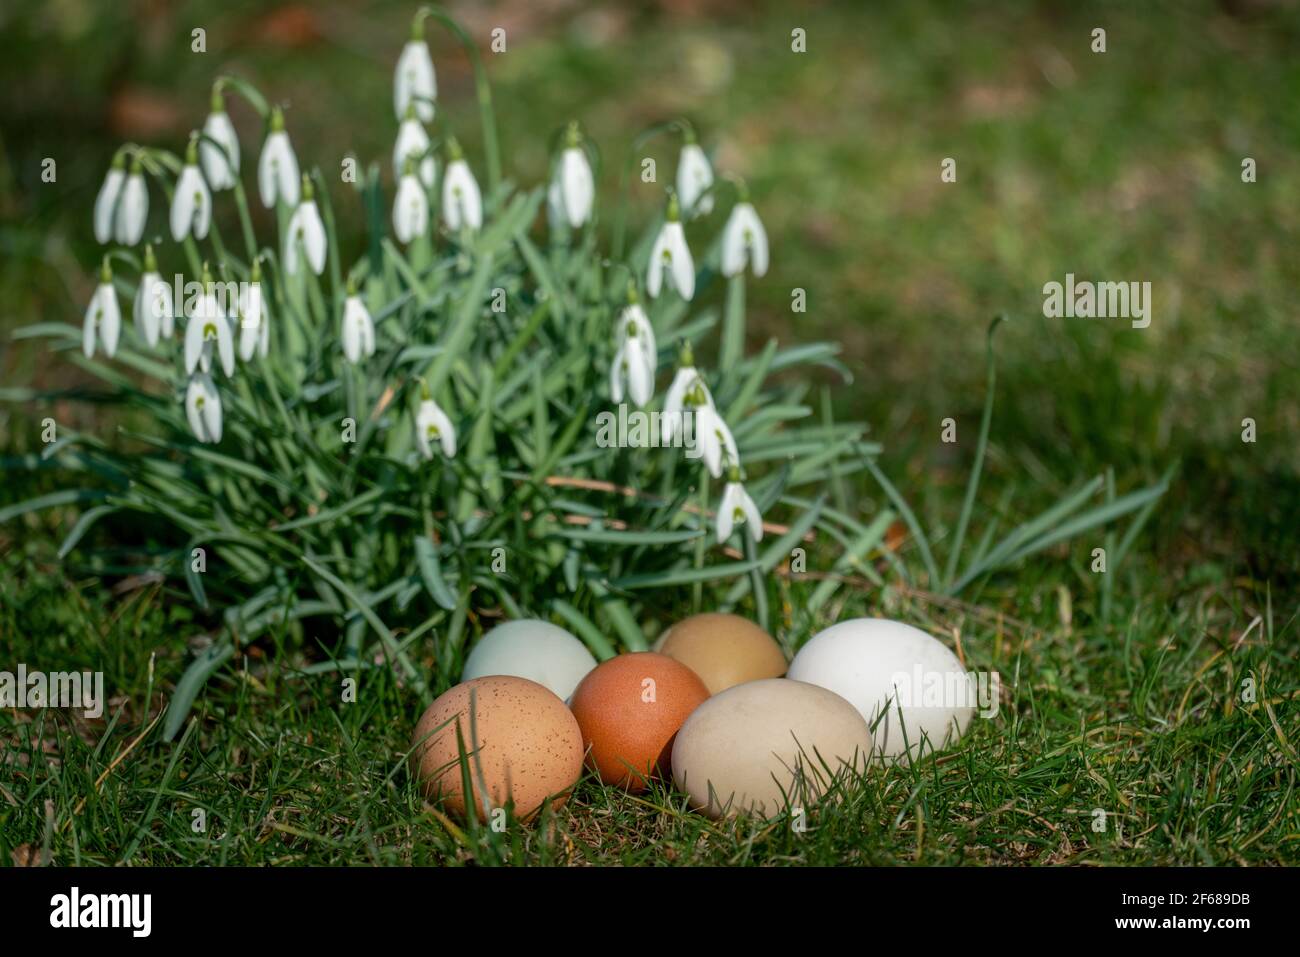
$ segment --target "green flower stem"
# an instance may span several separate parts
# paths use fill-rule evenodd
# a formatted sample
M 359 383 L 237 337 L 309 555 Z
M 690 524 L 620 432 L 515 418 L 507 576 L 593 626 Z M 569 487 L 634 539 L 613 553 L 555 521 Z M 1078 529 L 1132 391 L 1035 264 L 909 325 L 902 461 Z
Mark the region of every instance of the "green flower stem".
M 495 112 L 492 102 L 491 89 L 477 45 L 460 24 L 441 8 L 434 6 L 425 6 L 417 13 L 417 19 L 432 18 L 447 28 L 464 48 L 471 62 L 475 78 L 476 97 L 478 102 L 487 169 L 488 195 L 495 194 L 501 179 L 501 165 Z
M 729 380 L 734 378 L 738 372 L 744 349 L 746 300 L 745 276 L 743 272 L 728 279 L 726 299 L 719 360 L 719 368 L 724 372 L 724 379 Z
M 341 311 L 344 300 L 344 286 L 340 261 L 339 243 L 332 206 L 323 176 L 318 168 L 311 173 L 316 185 L 315 193 L 321 213 L 327 237 L 327 259 L 333 293 L 334 311 Z
M 702 533 L 696 542 L 695 548 L 694 565 L 697 570 L 703 568 L 708 538 L 708 511 L 710 503 L 710 477 L 707 470 L 702 469 L 700 487 L 699 502 L 698 525 Z M 702 608 L 703 596 L 703 582 L 698 580 L 692 585 L 693 595 L 693 608 L 695 613 L 699 613 Z
M 236 179 L 234 190 L 234 197 L 250 266 L 257 257 L 258 249 L 245 190 L 240 180 Z
M 760 627 L 770 633 L 769 620 L 769 609 L 764 574 L 761 567 L 755 566 L 750 572 L 751 588 L 754 597 L 756 613 Z M 757 545 L 749 531 L 745 526 L 741 526 L 741 537 L 743 541 L 746 560 L 750 562 L 757 562 L 760 557 L 757 550 Z
M 622 260 L 625 242 L 626 222 L 630 197 L 630 181 L 641 151 L 651 140 L 665 132 L 683 129 L 683 121 L 673 120 L 654 125 L 641 132 L 631 143 L 624 166 L 620 174 L 611 258 L 616 261 Z

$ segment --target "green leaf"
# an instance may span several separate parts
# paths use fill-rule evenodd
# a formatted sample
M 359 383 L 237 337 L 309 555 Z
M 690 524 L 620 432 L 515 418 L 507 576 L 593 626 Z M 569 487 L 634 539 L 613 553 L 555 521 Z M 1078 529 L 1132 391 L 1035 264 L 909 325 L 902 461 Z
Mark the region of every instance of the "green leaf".
M 550 608 L 565 621 L 586 644 L 598 661 L 604 661 L 616 656 L 617 650 L 606 638 L 599 628 L 570 604 L 560 599 L 553 599 L 550 604 Z
M 28 513 L 54 507 L 82 502 L 102 500 L 107 495 L 102 491 L 91 489 L 71 489 L 51 493 L 17 503 L 0 510 L 0 524 Z
M 609 582 L 612 587 L 625 590 L 655 587 L 671 587 L 745 575 L 760 566 L 760 561 L 754 560 L 725 563 L 697 568 L 673 568 L 661 571 L 628 576 Z
M 454 593 L 450 590 L 442 576 L 437 550 L 433 542 L 426 535 L 416 535 L 415 540 L 416 556 L 425 588 L 433 600 L 444 610 L 454 611 L 457 605 Z
M 118 506 L 110 505 L 103 505 L 89 509 L 81 515 L 59 548 L 57 555 L 60 560 L 64 559 L 67 555 L 77 544 L 94 523 L 100 518 L 118 510 Z
M 163 741 L 171 741 L 182 726 L 203 686 L 220 667 L 234 656 L 234 644 L 228 639 L 222 639 L 201 653 L 187 668 L 178 682 L 169 700 L 162 730 Z

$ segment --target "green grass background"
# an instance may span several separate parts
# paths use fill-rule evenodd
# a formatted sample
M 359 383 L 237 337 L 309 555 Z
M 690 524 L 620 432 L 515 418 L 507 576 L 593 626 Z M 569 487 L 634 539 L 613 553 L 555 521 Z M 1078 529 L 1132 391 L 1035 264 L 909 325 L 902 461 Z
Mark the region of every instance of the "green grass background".
M 342 705 L 336 678 L 291 678 L 282 665 L 315 659 L 336 635 L 275 636 L 220 672 L 198 705 L 201 719 L 177 746 L 141 736 L 212 621 L 194 617 L 183 585 L 102 581 L 54 553 L 72 518 L 60 511 L 0 526 L 0 667 L 103 668 L 117 718 L 108 726 L 49 711 L 0 713 L 0 849 L 5 860 L 69 863 L 613 862 L 642 863 L 1295 863 L 1298 853 L 1296 663 L 1300 552 L 1299 166 L 1300 6 L 1290 2 L 761 4 L 664 2 L 593 7 L 558 1 L 452 6 L 478 38 L 504 26 L 508 52 L 488 57 L 508 174 L 528 185 L 544 177 L 549 135 L 576 116 L 602 148 L 601 194 L 608 204 L 627 142 L 645 125 L 680 114 L 693 119 L 720 166 L 745 175 L 772 239 L 773 269 L 749 288 L 751 350 L 768 338 L 841 341 L 853 383 L 833 383 L 836 412 L 869 421 L 885 469 L 941 537 L 958 512 L 983 402 L 983 338 L 990 316 L 1005 311 L 989 466 L 975 521 L 1009 523 L 1111 466 L 1121 492 L 1149 483 L 1176 460 L 1180 472 L 1118 577 L 1111 616 L 1103 618 L 1086 540 L 1046 552 L 951 602 L 908 589 L 841 591 L 825 621 L 866 613 L 903 617 L 959 644 L 970 666 L 999 669 L 1009 690 L 998 719 L 978 722 L 962 746 L 916 768 L 877 771 L 797 832 L 788 820 L 710 825 L 668 790 L 633 799 L 588 782 L 554 818 L 500 834 L 451 828 L 421 808 L 400 761 L 419 703 L 387 676 L 368 676 L 357 705 Z M 38 319 L 80 320 L 97 260 L 89 212 L 113 147 L 128 138 L 177 148 L 205 116 L 210 80 L 229 70 L 285 103 L 298 154 L 331 170 L 347 153 L 388 164 L 392 141 L 390 74 L 413 4 L 94 3 L 19 4 L 0 15 L 0 386 L 75 387 L 78 373 L 8 333 Z M 1155 318 L 1145 331 L 1121 321 L 1042 318 L 1042 285 L 1070 271 L 1082 279 L 1151 281 Z M 0 402 L 0 452 L 9 464 L 38 449 L 41 415 L 108 432 L 116 423 L 93 403 L 45 409 Z M 447 37 L 432 33 L 443 117 L 481 164 L 469 64 Z M 47 475 L 6 468 L 0 507 L 53 488 Z M 250 164 L 259 127 L 240 105 L 232 107 Z M 342 205 L 340 233 L 361 252 L 360 210 Z M 104 523 L 95 544 L 132 541 L 133 528 Z M 667 181 L 676 152 L 662 143 L 650 151 Z M 938 441 L 943 418 L 957 420 L 958 443 Z M 808 53 L 789 51 L 793 28 L 807 30 Z M 808 313 L 790 312 L 794 287 L 808 291 Z M 943 158 L 956 159 L 958 182 L 939 182 Z M 1093 28 L 1107 29 L 1107 52 L 1090 52 Z M 57 183 L 40 182 L 44 157 L 57 160 Z M 1257 161 L 1258 182 L 1241 182 L 1242 158 Z M 858 502 L 869 514 L 881 497 L 864 484 Z M 193 28 L 206 30 L 207 53 L 190 52 Z M 1258 442 L 1240 441 L 1244 417 L 1257 422 Z M 1245 679 L 1259 687 L 1254 705 L 1239 699 Z M 658 194 L 647 187 L 633 198 L 647 212 Z M 193 830 L 193 809 L 207 810 L 207 831 Z

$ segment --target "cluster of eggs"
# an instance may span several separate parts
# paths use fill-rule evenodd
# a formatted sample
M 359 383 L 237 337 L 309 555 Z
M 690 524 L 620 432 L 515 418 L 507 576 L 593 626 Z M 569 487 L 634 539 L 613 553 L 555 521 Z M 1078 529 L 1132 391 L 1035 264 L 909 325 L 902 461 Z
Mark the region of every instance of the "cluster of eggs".
M 687 618 L 670 628 L 649 652 L 624 653 L 599 664 L 579 639 L 558 626 L 539 620 L 518 620 L 498 626 L 477 643 L 467 660 L 461 682 L 430 704 L 416 727 L 411 755 L 413 772 L 427 794 L 462 819 L 472 813 L 486 817 L 511 800 L 517 817 L 529 819 L 548 801 L 561 804 L 581 776 L 584 761 L 603 783 L 638 792 L 656 775 L 669 776 L 689 796 L 691 807 L 716 818 L 735 812 L 772 816 L 786 806 L 808 806 L 844 774 L 864 771 L 868 762 L 908 760 L 957 740 L 971 720 L 973 696 L 963 696 L 970 679 L 948 647 L 916 627 L 883 619 L 855 619 L 839 623 L 806 642 L 789 665 L 779 644 L 756 624 L 735 615 L 708 613 Z M 955 698 L 914 696 L 900 681 L 963 688 Z

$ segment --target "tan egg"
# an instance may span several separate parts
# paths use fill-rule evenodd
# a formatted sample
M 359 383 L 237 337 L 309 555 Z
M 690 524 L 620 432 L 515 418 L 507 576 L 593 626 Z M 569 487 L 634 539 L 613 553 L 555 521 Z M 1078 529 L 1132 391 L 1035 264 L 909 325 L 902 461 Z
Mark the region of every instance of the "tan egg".
M 865 719 L 850 702 L 825 688 L 780 677 L 740 684 L 708 699 L 695 710 L 678 732 L 671 757 L 675 784 L 689 795 L 691 807 L 715 818 L 744 812 L 769 818 L 785 809 L 788 794 L 790 806 L 807 808 L 821 798 L 836 776 L 866 769 L 873 744 Z
M 701 678 L 712 695 L 744 682 L 783 676 L 788 668 L 784 654 L 774 639 L 755 623 L 736 615 L 716 613 L 704 613 L 687 618 L 673 626 L 656 642 L 654 650 L 685 664 Z
M 458 725 L 469 763 L 473 807 L 483 819 L 512 799 L 516 816 L 527 821 L 550 796 L 555 807 L 562 804 L 581 774 L 584 751 L 581 732 L 572 713 L 554 693 L 536 682 L 512 676 L 490 676 L 469 680 L 450 689 L 433 702 L 419 720 L 412 742 L 411 769 L 429 799 L 444 798 L 446 810 L 463 820 L 468 816 L 457 735 Z M 485 796 L 490 808 L 484 813 Z

